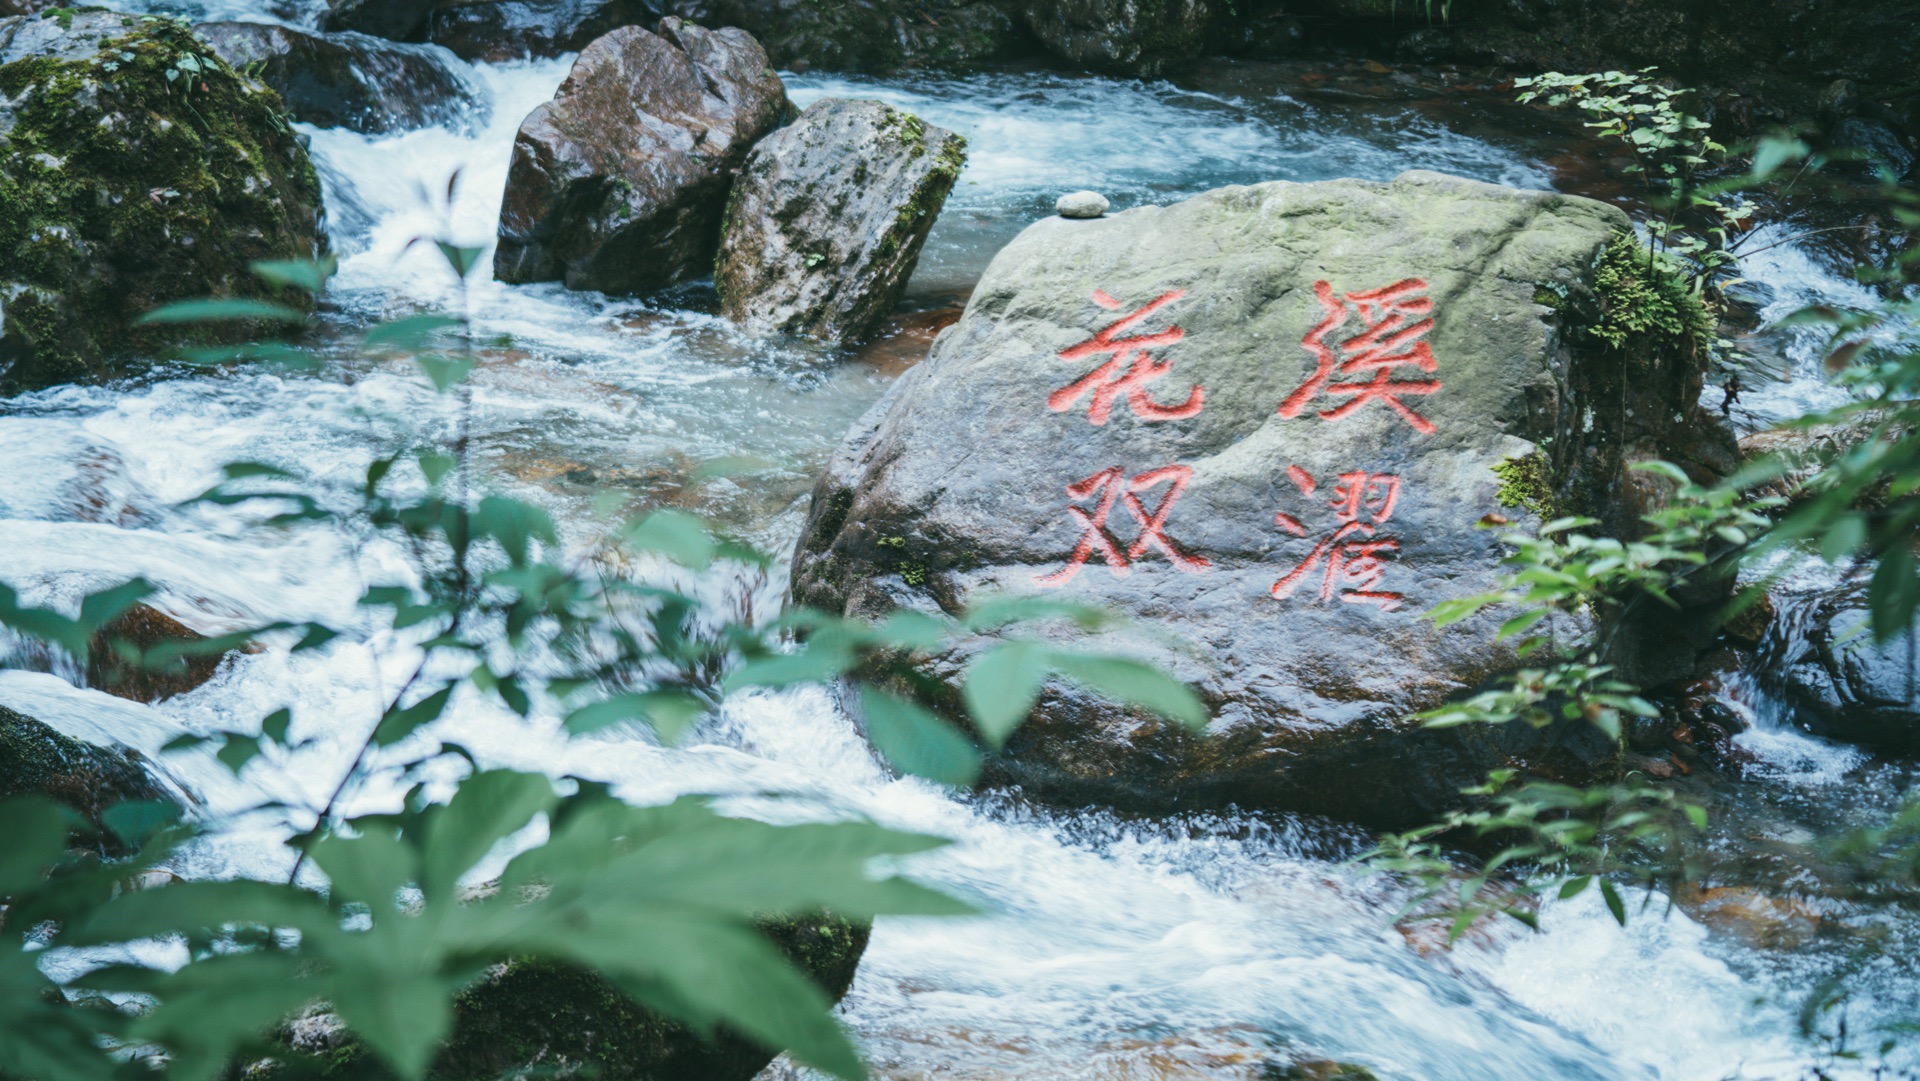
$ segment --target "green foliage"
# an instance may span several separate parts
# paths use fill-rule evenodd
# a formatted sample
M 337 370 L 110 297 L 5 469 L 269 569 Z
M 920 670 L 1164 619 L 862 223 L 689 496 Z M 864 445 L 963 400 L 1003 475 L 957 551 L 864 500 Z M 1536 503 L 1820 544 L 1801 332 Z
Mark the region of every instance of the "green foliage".
M 1532 511 L 1544 522 L 1556 518 L 1551 466 L 1545 455 L 1536 451 L 1523 456 L 1510 457 L 1495 465 L 1492 470 L 1500 482 L 1497 498 L 1501 506 L 1514 509 L 1522 508 Z
M 1608 346 L 1644 360 L 1658 356 L 1699 357 L 1714 344 L 1715 321 L 1695 290 L 1689 287 L 1684 273 L 1664 254 L 1643 248 L 1633 236 L 1621 232 L 1605 248 L 1595 272 L 1595 289 L 1602 302 L 1602 319 L 1587 331 L 1606 342 Z
M 218 745 L 218 759 L 236 773 L 295 748 L 294 730 L 362 725 L 365 740 L 321 807 L 260 807 L 284 815 L 295 858 L 286 882 L 188 882 L 130 891 L 120 885 L 223 821 L 186 826 L 138 806 L 105 814 L 135 857 L 117 864 L 67 851 L 71 815 L 35 801 L 0 804 L 0 896 L 14 948 L 0 951 L 0 1076 L 65 1081 L 117 1075 L 132 1057 L 166 1078 L 208 1081 L 259 1060 L 319 1068 L 273 1035 L 294 1014 L 324 1007 L 385 1072 L 406 1080 L 426 1077 L 452 1027 L 457 998 L 505 963 L 555 963 L 598 975 L 634 1002 L 703 1034 L 726 1028 L 838 1078 L 866 1076 L 825 995 L 756 929 L 757 919 L 831 911 L 845 917 L 963 914 L 970 906 L 899 876 L 897 862 L 946 843 L 859 820 L 784 826 L 722 815 L 702 797 L 638 808 L 595 784 L 479 767 L 468 752 L 437 737 L 438 721 L 454 710 L 493 706 L 582 735 L 624 726 L 676 741 L 737 692 L 854 679 L 873 743 L 899 771 L 958 786 L 978 776 L 982 744 L 998 747 L 1025 716 L 1045 679 L 1059 677 L 1196 727 L 1208 719 L 1192 690 L 1129 659 L 1085 656 L 1015 640 L 983 650 L 967 680 L 972 729 L 929 711 L 922 668 L 931 655 L 1044 618 L 1099 625 L 1100 614 L 1060 603 L 1006 600 L 956 619 L 903 611 L 878 624 L 796 609 L 770 624 L 714 611 L 692 591 L 605 571 L 643 561 L 695 575 L 723 565 L 764 566 L 765 558 L 682 512 L 658 511 L 615 525 L 584 557 L 564 553 L 556 525 L 538 506 L 478 490 L 467 434 L 475 359 L 470 328 L 459 318 L 414 315 L 368 329 L 360 345 L 367 356 L 408 359 L 458 418 L 450 447 L 416 436 L 382 452 L 347 490 L 278 466 L 236 461 L 196 501 L 249 512 L 263 530 L 329 528 L 356 543 L 389 536 L 413 557 L 410 575 L 365 588 L 354 620 L 244 628 L 232 641 L 271 639 L 298 653 L 351 639 L 408 657 L 406 675 L 371 716 L 316 716 L 302 703 L 244 728 L 176 743 Z M 84 599 L 77 616 L 24 606 L 0 588 L 0 624 L 82 658 L 101 626 L 152 591 L 137 579 Z M 183 944 L 189 963 L 156 968 L 129 954 L 58 987 L 37 966 L 48 950 L 114 947 L 153 939 Z M 187 301 L 152 313 L 153 322 L 295 321 L 252 300 Z M 379 769 L 414 784 L 398 813 L 342 815 L 378 753 Z M 296 348 L 258 344 L 195 351 L 201 362 L 261 361 L 321 372 L 326 364 Z M 307 291 L 323 288 L 333 264 L 279 262 L 257 268 L 270 283 Z M 464 760 L 468 774 L 444 803 L 428 799 L 423 781 Z M 475 263 L 472 249 L 436 245 L 461 284 Z

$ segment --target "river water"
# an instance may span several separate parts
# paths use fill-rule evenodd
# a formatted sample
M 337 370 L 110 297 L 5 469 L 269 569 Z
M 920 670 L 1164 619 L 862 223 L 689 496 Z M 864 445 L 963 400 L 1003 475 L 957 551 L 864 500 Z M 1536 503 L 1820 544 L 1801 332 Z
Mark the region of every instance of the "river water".
M 633 733 L 578 741 L 474 703 L 457 706 L 435 731 L 489 763 L 606 779 L 637 800 L 691 792 L 733 793 L 743 811 L 793 814 L 747 795 L 776 790 L 809 796 L 816 814 L 858 814 L 956 839 L 913 872 L 978 901 L 989 913 L 973 920 L 881 920 L 843 1015 L 885 1078 L 1248 1079 L 1295 1057 L 1352 1060 L 1399 1081 L 1797 1078 L 1812 1052 L 1792 1035 L 1801 992 L 1834 965 L 1832 950 L 1760 950 L 1658 904 L 1622 931 L 1591 896 L 1547 909 L 1542 933 L 1499 927 L 1448 952 L 1389 923 L 1399 898 L 1341 863 L 1365 840 L 1343 827 L 1278 815 L 1229 814 L 1150 820 L 1043 812 L 1003 799 L 961 797 L 887 773 L 824 691 L 747 696 L 675 750 Z M 654 304 L 480 280 L 463 299 L 419 235 L 490 245 L 515 126 L 566 74 L 561 60 L 472 67 L 490 114 L 390 138 L 309 129 L 344 264 L 331 300 L 346 326 L 424 306 L 467 304 L 482 332 L 512 337 L 475 375 L 475 445 L 489 485 L 546 505 L 576 543 L 595 537 L 609 491 L 623 510 L 668 503 L 696 508 L 781 554 L 797 537 L 812 480 L 838 439 L 925 341 L 913 332 L 861 355 L 742 341 L 708 313 L 698 288 Z M 347 485 L 411 423 L 431 434 L 452 422 L 444 404 L 403 368 L 363 367 L 306 377 L 243 369 L 49 390 L 5 401 L 0 421 L 0 535 L 10 579 L 30 596 L 66 600 L 137 573 L 165 585 L 167 606 L 205 631 L 271 617 L 348 619 L 363 582 L 408 580 L 404 554 L 384 543 L 289 531 L 264 538 L 221 511 L 173 506 L 205 489 L 225 460 L 262 459 Z M 883 80 L 788 77 L 797 103 L 832 95 L 879 97 L 968 136 L 973 154 L 915 276 L 907 307 L 931 312 L 958 304 L 995 250 L 1072 188 L 1100 189 L 1122 209 L 1243 181 L 1390 176 L 1416 166 L 1534 188 L 1564 183 L 1556 146 L 1524 117 L 1468 123 L 1457 101 L 1390 92 L 1335 101 L 1292 92 L 1279 70 L 1235 64 L 1181 86 L 1033 73 Z M 413 662 L 406 644 L 378 637 L 295 658 L 273 650 L 240 657 L 204 688 L 151 707 L 113 699 L 46 672 L 0 672 L 0 700 L 76 734 L 117 739 L 152 753 L 176 734 L 246 726 L 288 704 L 304 749 L 254 762 L 237 782 L 203 753 L 169 756 L 175 774 L 219 817 L 268 799 L 318 807 L 376 716 L 381 695 Z M 1819 801 L 1866 765 L 1858 755 L 1799 736 L 1770 714 L 1749 739 L 1781 801 Z M 278 820 L 244 815 L 178 869 L 189 876 L 285 873 Z M 1851 288 L 1811 256 L 1785 246 L 1750 267 L 1780 310 Z M 1789 413 L 1821 396 L 1808 343 L 1783 341 L 1799 377 L 1748 394 L 1749 422 Z M 1872 1018 L 1911 1000 L 1920 980 L 1895 965 L 1860 976 L 1855 1009 Z M 783 573 L 706 584 L 765 615 L 778 608 Z M 699 480 L 698 463 L 735 456 L 760 463 L 732 480 Z M 221 0 L 215 15 L 270 20 L 266 0 Z M 398 791 L 385 779 L 368 785 L 348 810 L 389 806 Z

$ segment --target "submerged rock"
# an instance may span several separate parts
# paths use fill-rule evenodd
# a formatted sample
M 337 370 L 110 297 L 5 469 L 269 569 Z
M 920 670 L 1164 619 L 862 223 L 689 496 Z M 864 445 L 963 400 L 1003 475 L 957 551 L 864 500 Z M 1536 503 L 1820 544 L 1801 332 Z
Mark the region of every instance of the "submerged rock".
M 747 30 L 763 43 L 775 63 L 783 68 L 881 72 L 910 67 L 965 68 L 1033 53 L 1038 46 L 1014 12 L 1016 0 L 663 0 L 667 11 L 709 26 L 736 26 Z
M 445 1048 L 427 1074 L 432 1081 L 450 1081 L 530 1075 L 591 1076 L 606 1081 L 749 1081 L 775 1058 L 775 1053 L 725 1028 L 709 1038 L 636 1005 L 601 977 L 577 968 L 545 962 L 521 962 L 506 966 L 456 999 L 454 1028 Z M 871 925 L 827 917 L 763 919 L 759 928 L 785 956 L 838 1002 L 848 991 L 869 938 Z M 295 1049 L 326 1061 L 322 1077 L 340 1080 L 387 1076 L 372 1065 L 342 1026 L 325 1014 L 311 1014 L 294 1022 L 285 1035 Z
M 1623 521 L 1625 465 L 1676 416 L 1697 427 L 1698 365 L 1673 344 L 1624 352 L 1595 331 L 1627 293 L 1603 273 L 1628 221 L 1619 210 L 1585 199 L 1412 172 L 1387 185 L 1356 181 L 1235 187 L 1089 222 L 1050 218 L 1033 225 L 994 259 L 961 319 L 859 424 L 821 479 L 793 568 L 794 602 L 869 617 L 902 607 L 953 614 L 992 594 L 1028 594 L 1107 606 L 1133 622 L 1072 640 L 1088 649 L 1149 659 L 1197 686 L 1217 718 L 1207 740 L 1056 684 L 990 774 L 1042 798 L 1151 807 L 1231 802 L 1319 811 L 1383 825 L 1423 819 L 1501 762 L 1525 763 L 1548 775 L 1579 776 L 1610 761 L 1608 744 L 1586 725 L 1544 731 L 1422 730 L 1411 714 L 1477 688 L 1520 663 L 1493 613 L 1438 631 L 1425 615 L 1437 603 L 1490 589 L 1503 549 L 1477 522 L 1491 513 L 1525 521 L 1581 512 Z M 928 671 L 952 688 L 984 639 L 933 660 Z
M 257 260 L 313 257 L 323 250 L 320 186 L 305 149 L 283 116 L 277 94 L 235 72 L 180 22 L 92 10 L 0 19 L 0 372 L 0 385 L 16 389 L 107 374 L 109 358 L 131 350 L 156 348 L 173 338 L 133 324 L 141 314 L 176 299 L 209 295 L 271 296 L 248 269 Z
M 237 69 L 252 68 L 259 78 L 280 93 L 294 119 L 324 127 L 343 127 L 371 134 L 409 130 L 457 121 L 467 124 L 483 123 L 489 106 L 479 88 L 457 69 L 446 52 L 429 46 L 399 44 L 359 33 L 311 34 L 278 25 L 227 22 L 202 24 L 195 29 L 229 65 Z
M 830 340 L 861 338 L 887 316 L 902 296 L 925 241 L 965 161 L 964 138 L 879 102 L 828 99 L 814 103 L 796 122 L 767 137 L 753 150 L 732 189 L 714 277 L 727 315 L 754 333 L 804 334 Z
M 654 34 L 634 26 L 615 30 L 584 50 L 553 101 L 539 107 L 525 119 L 517 135 L 501 217 L 494 273 L 505 282 L 564 280 L 568 287 L 634 295 L 710 273 L 732 174 L 745 160 L 753 144 L 777 125 L 789 108 L 783 85 L 752 36 L 738 29 L 710 30 L 668 17 Z
M 212 678 L 228 654 L 186 653 L 163 660 L 161 654 L 204 643 L 208 638 L 161 610 L 139 603 L 99 628 L 89 646 L 87 685 L 133 701 L 152 702 L 193 690 Z
M 127 802 L 174 802 L 174 797 L 132 751 L 102 748 L 65 736 L 44 723 L 0 705 L 0 801 L 23 796 L 43 796 L 67 806 L 84 818 L 91 829 L 78 840 L 87 845 L 117 852 L 120 846 L 105 823 L 104 812 Z
M 1225 0 L 1023 0 L 1022 11 L 1028 25 L 1050 52 L 1074 64 L 1098 71 L 1130 75 L 1163 75 L 1189 66 L 1212 47 L 1223 17 L 1232 7 Z
M 623 26 L 651 24 L 660 14 L 649 0 L 440 0 L 431 17 L 428 38 L 468 60 L 499 61 L 532 57 L 548 57 L 579 50 L 606 33 Z

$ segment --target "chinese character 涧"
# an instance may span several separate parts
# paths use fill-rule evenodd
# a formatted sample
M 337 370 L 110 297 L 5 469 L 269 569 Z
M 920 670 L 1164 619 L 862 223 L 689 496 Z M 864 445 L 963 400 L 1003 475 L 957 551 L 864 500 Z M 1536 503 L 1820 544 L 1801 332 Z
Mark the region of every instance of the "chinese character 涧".
M 1055 412 L 1064 412 L 1074 407 L 1081 397 L 1091 392 L 1087 418 L 1096 426 L 1106 424 L 1120 395 L 1142 421 L 1160 421 L 1191 418 L 1201 411 L 1205 397 L 1204 388 L 1194 385 L 1184 403 L 1172 406 L 1159 405 L 1147 394 L 1147 385 L 1169 374 L 1173 361 L 1155 361 L 1149 351 L 1170 346 L 1184 339 L 1184 330 L 1177 325 L 1158 332 L 1130 335 L 1129 331 L 1162 308 L 1184 297 L 1184 290 L 1169 291 L 1102 330 L 1092 338 L 1062 351 L 1059 357 L 1070 363 L 1103 356 L 1109 359 L 1081 379 L 1048 395 L 1048 407 Z M 1099 307 L 1118 311 L 1123 303 L 1097 289 L 1092 298 Z
M 1405 365 L 1431 375 L 1438 365 L 1424 336 L 1434 327 L 1432 302 L 1425 279 L 1411 278 L 1383 288 L 1336 297 L 1328 282 L 1315 282 L 1316 295 L 1325 316 L 1303 339 L 1302 344 L 1316 359 L 1316 371 L 1279 406 L 1280 416 L 1297 418 L 1319 394 L 1348 399 L 1318 413 L 1322 419 L 1339 421 L 1375 399 L 1401 415 L 1418 432 L 1431 435 L 1435 426 L 1400 399 L 1404 396 L 1428 396 L 1442 388 L 1439 380 L 1417 378 L 1395 379 L 1395 370 Z M 1328 339 L 1356 313 L 1361 321 L 1360 331 L 1333 345 Z
M 1335 529 L 1321 538 L 1306 558 L 1272 586 L 1272 596 L 1282 600 L 1292 595 L 1324 564 L 1319 590 L 1321 600 L 1375 605 L 1384 610 L 1394 610 L 1405 599 L 1403 594 L 1378 589 L 1386 569 L 1379 553 L 1398 550 L 1397 539 L 1377 535 L 1377 528 L 1391 520 L 1402 484 L 1398 476 L 1357 471 L 1339 474 L 1330 504 L 1334 513 Z M 1313 478 L 1297 465 L 1288 466 L 1287 475 L 1304 496 L 1313 496 L 1317 486 Z M 1310 531 L 1297 518 L 1283 512 L 1275 514 L 1275 524 L 1294 536 L 1307 537 Z
M 1073 579 L 1096 551 L 1115 577 L 1125 576 L 1133 562 L 1158 547 L 1179 570 L 1191 573 L 1204 572 L 1212 565 L 1207 559 L 1187 553 L 1166 531 L 1167 518 L 1191 478 L 1191 467 L 1171 465 L 1129 477 L 1116 465 L 1065 488 L 1072 502 L 1095 501 L 1092 512 L 1070 505 L 1066 513 L 1084 532 L 1064 567 L 1033 579 L 1042 586 L 1061 587 Z M 1106 523 L 1117 502 L 1123 504 L 1141 528 L 1137 537 L 1124 550 Z M 1170 480 L 1171 486 L 1150 513 L 1137 496 Z

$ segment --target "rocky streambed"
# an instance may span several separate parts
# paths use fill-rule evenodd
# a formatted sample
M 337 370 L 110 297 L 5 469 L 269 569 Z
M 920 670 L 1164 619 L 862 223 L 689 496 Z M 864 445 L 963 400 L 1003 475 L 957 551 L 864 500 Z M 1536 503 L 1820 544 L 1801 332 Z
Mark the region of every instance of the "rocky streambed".
M 593 42 L 600 5 L 579 5 L 592 33 L 508 49 L 376 46 L 436 106 L 396 111 L 355 72 L 293 116 L 322 188 L 340 273 L 325 318 L 342 330 L 418 306 L 465 303 L 487 336 L 471 423 L 490 483 L 548 505 L 576 541 L 593 536 L 595 499 L 698 508 L 783 553 L 801 546 L 800 590 L 848 607 L 963 600 L 977 580 L 1077 572 L 1082 585 L 1118 579 L 1114 551 L 1075 559 L 1071 486 L 1119 460 L 1094 438 L 1121 432 L 1161 455 L 1137 468 L 1201 460 L 1202 485 L 1148 538 L 1168 499 L 1141 483 L 1138 526 L 1112 542 L 1142 591 L 1105 597 L 1152 612 L 1194 582 L 1177 557 L 1219 559 L 1219 573 L 1324 630 L 1315 637 L 1353 664 L 1351 714 L 1473 680 L 1440 662 L 1431 688 L 1398 685 L 1392 664 L 1435 646 L 1409 630 L 1381 639 L 1333 620 L 1350 586 L 1418 608 L 1403 585 L 1367 577 L 1278 594 L 1280 572 L 1311 557 L 1310 522 L 1363 450 L 1390 449 L 1349 492 L 1351 517 L 1379 533 L 1500 506 L 1493 465 L 1567 443 L 1579 421 L 1544 414 L 1526 372 L 1569 394 L 1583 360 L 1555 350 L 1548 284 L 1577 299 L 1584 283 L 1556 272 L 1591 263 L 1620 219 L 1601 204 L 1418 176 L 1399 185 L 1514 219 L 1500 232 L 1448 211 L 1446 230 L 1401 239 L 1429 257 L 1404 273 L 1373 233 L 1321 249 L 1248 231 L 1304 200 L 1342 200 L 1351 219 L 1408 169 L 1521 188 L 1609 196 L 1607 171 L 1561 158 L 1571 133 L 1446 73 L 1355 62 L 1225 63 L 1177 82 L 1144 83 L 1031 70 L 966 76 L 778 76 L 729 41 L 706 69 L 697 33 L 630 35 L 598 63 L 627 72 L 644 49 L 708 74 L 697 103 L 627 86 L 664 145 L 695 144 L 698 168 L 759 178 L 765 189 L 732 210 L 803 226 L 816 213 L 777 186 L 808 163 L 807 121 L 904 155 L 900 115 L 914 116 L 929 166 L 886 178 L 911 195 L 930 181 L 946 131 L 966 137 L 968 157 L 935 220 L 907 219 L 890 250 L 804 252 L 807 228 L 752 235 L 715 291 L 701 280 L 722 223 L 683 215 L 687 243 L 644 253 L 650 299 L 595 292 L 594 256 L 657 201 L 591 154 L 568 158 L 617 212 L 548 229 L 541 214 L 577 195 L 501 207 L 515 170 L 566 180 L 525 134 L 567 79 L 573 58 L 519 58 Z M 1899 771 L 1798 733 L 1786 692 L 1734 674 L 1695 693 L 1701 743 L 1641 747 L 1650 760 L 1746 773 L 1725 828 L 1730 870 L 1679 911 L 1617 930 L 1595 900 L 1552 908 L 1541 936 L 1498 928 L 1449 954 L 1389 924 L 1399 898 L 1341 866 L 1365 835 L 1301 807 L 1356 818 L 1418 794 L 1419 764 L 1331 751 L 1341 775 L 1320 802 L 1238 788 L 1174 755 L 1170 785 L 1214 785 L 1204 800 L 1085 810 L 1001 793 L 963 798 L 890 774 L 837 703 L 817 692 L 749 696 L 676 750 L 636 737 L 577 740 L 480 709 L 453 712 L 437 733 L 494 762 L 607 780 L 635 799 L 723 791 L 742 813 L 791 814 L 756 794 L 779 789 L 961 842 L 918 872 L 984 904 L 980 920 L 880 923 L 843 1009 L 885 1077 L 1310 1077 L 1347 1061 L 1385 1078 L 1695 1078 L 1795 1076 L 1812 1053 L 1791 1036 L 1799 988 L 1850 963 L 1849 911 L 1795 901 L 1793 869 L 1768 864 L 1765 843 L 1860 809 L 1837 792 L 1897 792 Z M 391 572 L 397 553 L 292 533 L 263 547 L 213 507 L 176 508 L 231 457 L 299 463 L 346 482 L 391 438 L 369 413 L 455 421 L 399 367 L 313 375 L 145 370 L 142 353 L 120 378 L 17 394 L 0 421 L 9 583 L 55 602 L 136 572 L 163 584 L 171 616 L 208 634 L 243 616 L 337 615 L 358 580 Z M 0 704 L 82 738 L 125 744 L 151 757 L 172 736 L 242 722 L 297 701 L 311 746 L 232 778 L 210 758 L 171 755 L 171 770 L 216 815 L 269 797 L 314 805 L 360 738 L 357 719 L 406 652 L 377 641 L 320 655 L 237 654 L 200 684 L 149 703 L 110 698 L 43 671 L 0 673 Z M 915 481 L 942 464 L 897 454 L 861 491 L 888 497 L 832 524 L 837 491 L 808 492 L 864 446 L 844 436 L 904 371 L 935 437 L 911 444 L 994 453 L 995 403 L 1067 386 L 1060 352 L 1177 292 L 1194 303 L 1141 330 L 1191 335 L 1147 400 L 1096 423 L 1086 397 L 1034 414 L 1078 427 L 1018 451 L 1052 471 L 1015 492 L 986 470 L 976 493 Z M 1313 282 L 1338 279 L 1346 295 L 1418 278 L 1438 313 L 1473 313 L 1428 342 L 1470 400 L 1376 399 L 1356 424 L 1272 437 L 1305 478 L 1235 466 L 1233 450 L 1312 375 Z M 186 876 L 284 872 L 273 827 L 242 822 L 176 870 Z M 1789 246 L 1752 268 L 1778 309 L 1852 289 L 1812 253 Z M 1863 1018 L 1891 1016 L 1912 993 L 1905 927 L 1894 926 L 1879 960 L 1854 975 Z M 741 301 L 760 249 L 802 252 L 792 311 Z M 513 270 L 455 293 L 420 234 L 445 234 Z M 1465 533 L 1425 550 L 1426 584 L 1455 588 L 1482 542 Z M 770 614 L 787 585 L 781 573 L 706 583 L 737 606 Z M 1111 219 L 1042 224 L 1060 193 L 1088 187 L 1112 198 Z M 1347 178 L 1336 197 L 1265 188 L 1137 214 L 1226 185 Z M 1510 435 L 1442 436 L 1450 468 L 1414 450 L 1413 437 L 1511 413 Z M 833 290 L 843 262 L 893 290 L 881 316 Z M 1820 393 L 1811 368 L 1747 401 L 1778 416 Z M 1264 716 L 1274 687 L 1248 677 L 1219 687 L 1219 701 Z M 746 334 L 722 312 L 784 330 L 829 326 L 858 345 Z M 318 29 L 318 12 L 230 37 L 287 56 L 275 35 Z M 429 25 L 486 26 L 504 5 L 443 5 Z M 1212 251 L 1247 243 L 1242 274 L 1185 255 L 1213 227 Z M 1249 756 L 1316 749 L 1264 733 L 1248 742 Z M 1249 643 L 1243 673 L 1295 663 Z M 288 13 L 229 3 L 220 18 L 276 21 Z M 945 563 L 963 533 L 985 538 L 986 555 Z M 1043 749 L 1033 778 L 1087 766 Z M 712 479 L 700 463 L 754 458 L 750 472 Z M 898 218 L 898 205 L 848 210 L 879 228 Z M 760 135 L 805 110 L 785 149 Z M 960 320 L 927 368 L 915 368 L 939 329 Z M 1235 653 L 1232 619 L 1202 627 Z M 398 792 L 378 783 L 360 798 L 372 809 Z M 1783 339 L 1788 360 L 1812 364 L 1806 343 Z M 858 116 L 822 102 L 882 100 Z M 1032 353 L 1038 372 L 995 370 Z M 232 55 L 270 73 L 268 53 Z

